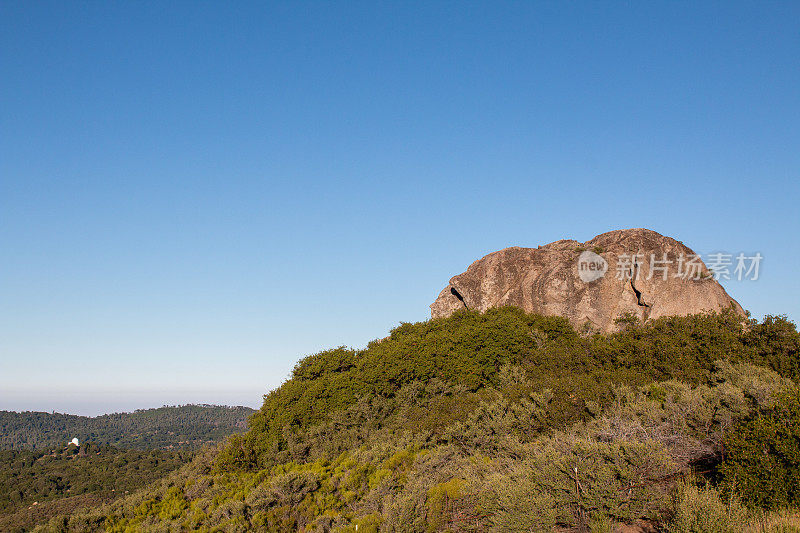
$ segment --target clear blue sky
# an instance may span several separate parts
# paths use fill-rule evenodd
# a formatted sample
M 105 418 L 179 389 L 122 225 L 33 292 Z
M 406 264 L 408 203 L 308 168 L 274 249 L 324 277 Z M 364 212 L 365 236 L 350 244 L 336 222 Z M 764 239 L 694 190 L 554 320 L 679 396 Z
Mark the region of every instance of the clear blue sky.
M 0 409 L 39 409 L 91 413 L 198 401 L 260 405 L 261 395 L 282 382 L 300 357 L 335 345 L 361 346 L 403 321 L 425 320 L 429 305 L 449 278 L 486 253 L 511 245 L 534 246 L 562 238 L 585 240 L 610 229 L 647 227 L 682 240 L 697 251 L 762 252 L 761 280 L 725 283 L 728 291 L 758 318 L 768 312 L 800 319 L 798 231 L 800 227 L 800 2 L 446 2 L 2 2 L 0 10 Z

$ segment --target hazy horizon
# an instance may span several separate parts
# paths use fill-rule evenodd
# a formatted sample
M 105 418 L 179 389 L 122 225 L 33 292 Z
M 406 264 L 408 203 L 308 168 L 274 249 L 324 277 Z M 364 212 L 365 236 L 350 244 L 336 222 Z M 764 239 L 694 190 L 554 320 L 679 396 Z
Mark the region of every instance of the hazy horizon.
M 223 403 L 259 407 L 262 395 L 281 384 L 299 358 L 338 345 L 361 347 L 401 323 L 428 319 L 430 305 L 451 277 L 485 254 L 512 245 L 533 247 L 569 237 L 583 242 L 609 230 L 643 226 L 679 240 L 700 253 L 763 254 L 758 281 L 721 281 L 726 290 L 758 319 L 769 313 L 800 319 L 796 209 L 800 194 L 800 39 L 796 27 L 800 4 L 735 2 L 698 4 L 491 3 L 347 4 L 283 3 L 4 3 L 0 3 L 0 217 L 0 408 L 91 414 L 186 403 Z
M 128 413 L 140 409 L 150 409 L 176 405 L 199 404 L 242 406 L 258 409 L 261 405 L 263 392 L 255 391 L 199 391 L 140 391 L 129 393 L 90 392 L 86 393 L 74 392 L 44 394 L 40 392 L 30 393 L 23 392 L 15 393 L 0 392 L 0 410 L 21 412 L 26 411 L 69 414 L 91 417 L 115 413 Z

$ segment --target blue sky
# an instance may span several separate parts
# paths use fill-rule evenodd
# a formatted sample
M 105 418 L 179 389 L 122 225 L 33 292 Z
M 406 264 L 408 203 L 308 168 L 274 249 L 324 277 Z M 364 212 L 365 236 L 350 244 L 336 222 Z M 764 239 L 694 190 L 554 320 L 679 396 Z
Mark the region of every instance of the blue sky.
M 797 276 L 800 184 L 800 3 L 783 2 L 485 2 L 252 2 L 1 2 L 0 18 L 0 409 L 41 409 L 93 414 L 169 403 L 208 402 L 259 405 L 262 394 L 281 383 L 299 357 L 336 345 L 362 346 L 403 321 L 425 320 L 429 306 L 449 278 L 486 253 L 511 245 L 535 246 L 563 238 L 587 239 L 614 228 L 647 227 L 681 240 L 699 252 L 760 252 L 764 257 L 760 280 L 724 283 L 729 292 L 757 317 L 770 313 L 800 317 Z

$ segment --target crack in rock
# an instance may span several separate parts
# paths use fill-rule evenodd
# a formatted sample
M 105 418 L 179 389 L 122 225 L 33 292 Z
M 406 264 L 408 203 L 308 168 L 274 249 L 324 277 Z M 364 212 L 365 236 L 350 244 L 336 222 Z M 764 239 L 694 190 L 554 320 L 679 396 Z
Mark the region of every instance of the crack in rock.
M 451 294 L 457 298 L 461 303 L 465 309 L 469 309 L 462 295 L 451 285 L 450 290 Z
M 650 313 L 651 304 L 646 302 L 643 292 L 636 287 L 634 281 L 638 279 L 639 269 L 639 262 L 634 258 L 631 269 L 630 285 L 637 299 L 637 305 L 644 308 L 643 313 L 643 319 L 646 321 Z

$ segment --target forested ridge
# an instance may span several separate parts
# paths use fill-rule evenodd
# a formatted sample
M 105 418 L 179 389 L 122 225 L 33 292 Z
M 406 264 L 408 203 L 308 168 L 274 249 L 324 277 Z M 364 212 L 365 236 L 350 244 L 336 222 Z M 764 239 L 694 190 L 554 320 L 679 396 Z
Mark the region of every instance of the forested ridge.
M 0 449 L 38 449 L 63 444 L 74 438 L 84 441 L 109 444 L 122 448 L 148 449 L 164 448 L 196 449 L 245 429 L 247 418 L 254 412 L 251 408 L 207 405 L 182 405 L 140 410 L 129 413 L 119 413 L 90 417 L 57 413 L 0 411 Z
M 360 350 L 336 348 L 300 360 L 290 380 L 268 395 L 246 434 L 234 435 L 218 447 L 204 449 L 194 460 L 153 485 L 107 505 L 52 519 L 41 531 L 195 530 L 200 531 L 618 531 L 624 524 L 678 532 L 794 531 L 800 526 L 800 392 L 798 388 L 800 337 L 794 324 L 782 316 L 749 321 L 731 312 L 664 318 L 641 323 L 629 316 L 620 317 L 616 334 L 575 331 L 565 319 L 527 314 L 516 308 L 498 308 L 482 313 L 464 311 L 445 318 L 398 326 L 389 337 Z

